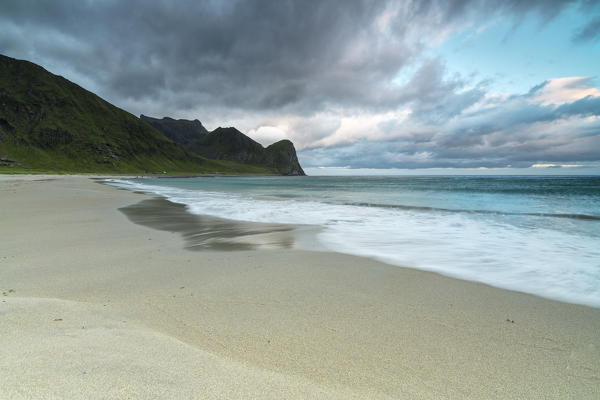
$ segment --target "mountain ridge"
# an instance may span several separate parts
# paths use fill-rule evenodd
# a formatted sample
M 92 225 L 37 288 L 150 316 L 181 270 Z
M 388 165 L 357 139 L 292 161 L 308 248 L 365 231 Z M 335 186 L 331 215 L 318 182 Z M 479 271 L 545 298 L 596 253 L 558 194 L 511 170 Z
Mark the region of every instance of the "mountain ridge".
M 278 174 L 277 168 L 258 165 L 241 164 L 231 160 L 212 160 L 193 153 L 130 113 L 113 105 L 95 94 L 61 76 L 53 74 L 37 64 L 24 60 L 19 60 L 0 54 L 0 172 L 29 171 L 124 173 L 139 173 L 232 174 Z
M 193 120 L 179 119 L 175 119 L 168 117 L 163 117 L 162 119 L 150 117 L 143 114 L 141 114 L 140 119 L 154 128 L 173 141 L 185 146 L 196 137 L 205 135 L 209 133 L 207 129 L 202 124 L 198 119 Z
M 160 119 L 141 115 L 140 119 L 148 123 L 168 137 L 183 146 L 187 150 L 195 154 L 214 160 L 226 160 L 245 164 L 256 165 L 274 169 L 282 175 L 294 175 L 301 176 L 305 174 L 299 163 L 293 143 L 288 140 L 282 140 L 264 148 L 262 145 L 233 127 L 219 127 L 208 133 L 199 120 L 176 120 L 167 116 Z M 189 128 L 192 126 L 202 126 L 203 130 L 196 129 L 195 133 Z

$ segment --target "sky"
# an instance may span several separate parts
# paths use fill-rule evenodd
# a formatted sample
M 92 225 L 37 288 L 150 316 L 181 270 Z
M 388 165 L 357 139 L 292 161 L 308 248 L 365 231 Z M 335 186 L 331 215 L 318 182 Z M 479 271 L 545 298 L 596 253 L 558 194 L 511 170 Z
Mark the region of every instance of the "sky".
M 226 1 L 114 0 L 51 1 L 3 0 L 0 16 L 0 54 L 31 61 L 94 92 L 110 102 L 134 114 L 201 120 L 208 129 L 232 125 L 264 145 L 283 139 L 293 140 L 301 163 L 309 174 L 471 173 L 600 174 L 600 1 L 520 0 L 491 1 L 479 0 L 398 1 L 372 0 L 230 0 Z

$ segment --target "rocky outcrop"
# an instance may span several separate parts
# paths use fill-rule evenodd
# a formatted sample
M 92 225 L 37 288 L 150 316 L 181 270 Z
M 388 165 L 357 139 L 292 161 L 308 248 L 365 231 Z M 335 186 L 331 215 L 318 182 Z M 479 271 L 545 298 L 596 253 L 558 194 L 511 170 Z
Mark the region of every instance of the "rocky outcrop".
M 282 175 L 304 176 L 305 174 L 299 163 L 293 143 L 288 140 L 281 140 L 267 147 L 266 152 L 272 159 L 272 164 Z

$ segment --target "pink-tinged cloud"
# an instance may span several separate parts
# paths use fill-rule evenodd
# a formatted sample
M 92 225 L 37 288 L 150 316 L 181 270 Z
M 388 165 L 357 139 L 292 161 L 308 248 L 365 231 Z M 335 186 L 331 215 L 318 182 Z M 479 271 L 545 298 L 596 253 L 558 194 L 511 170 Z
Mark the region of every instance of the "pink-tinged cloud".
M 539 90 L 533 98 L 533 100 L 544 105 L 554 104 L 556 105 L 570 103 L 585 98 L 589 96 L 594 97 L 600 97 L 600 90 L 590 85 L 593 77 L 565 77 L 563 78 L 556 78 L 548 80 L 544 86 Z

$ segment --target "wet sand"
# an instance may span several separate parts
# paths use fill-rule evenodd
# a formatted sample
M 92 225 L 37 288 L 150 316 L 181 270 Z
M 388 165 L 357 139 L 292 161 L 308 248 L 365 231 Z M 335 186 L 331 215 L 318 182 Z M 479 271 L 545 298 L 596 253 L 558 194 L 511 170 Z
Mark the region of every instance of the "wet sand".
M 296 242 L 311 233 L 309 228 L 292 226 L 280 224 L 261 224 L 229 220 L 208 216 L 195 215 L 188 213 L 184 205 L 171 202 L 161 197 L 155 197 L 119 209 L 132 222 L 152 228 L 180 234 L 185 241 L 185 248 L 189 250 L 201 251 L 212 250 L 228 251 L 243 250 L 259 250 L 290 249 L 297 247 Z
M 154 399 L 173 398 L 348 399 L 383 398 L 599 398 L 600 385 L 600 309 L 568 304 L 345 255 L 297 250 L 294 243 L 303 237 L 294 227 L 236 223 L 205 217 L 188 218 L 183 207 L 158 199 L 98 184 L 87 177 L 0 177 L 0 368 L 0 398 L 21 399 L 71 398 L 101 399 L 112 398 Z

